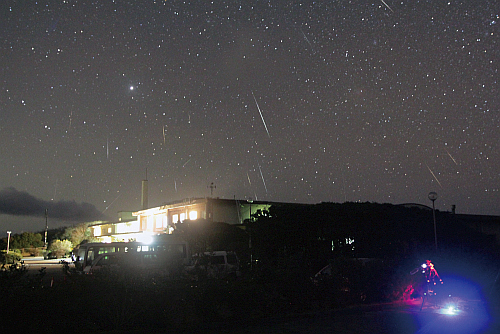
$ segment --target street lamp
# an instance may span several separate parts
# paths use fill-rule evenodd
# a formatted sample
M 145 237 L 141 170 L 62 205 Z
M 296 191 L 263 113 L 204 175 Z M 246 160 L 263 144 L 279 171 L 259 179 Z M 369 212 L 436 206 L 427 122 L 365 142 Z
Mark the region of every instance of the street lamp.
M 249 222 L 253 221 L 252 220 L 251 213 L 252 215 L 252 207 L 253 199 L 250 197 L 247 201 L 249 204 Z
M 433 213 L 434 231 L 435 242 L 435 246 L 436 252 L 438 248 L 437 243 L 437 237 L 436 226 L 435 207 L 435 201 L 438 197 L 437 193 L 435 192 L 431 192 L 428 194 L 428 198 L 432 201 Z
M 11 231 L 7 231 L 8 236 L 7 251 L 6 253 L 8 254 L 9 253 L 10 239 Z
M 250 269 L 253 270 L 253 257 L 252 238 L 252 233 L 251 229 L 253 226 L 251 225 L 252 219 L 251 215 L 252 213 L 251 208 L 253 201 L 254 200 L 250 197 L 247 201 L 249 204 L 249 230 L 248 228 L 249 234 L 249 240 L 250 258 L 251 256 L 250 263 Z
M 45 209 L 45 220 L 46 224 L 45 231 L 44 246 L 47 247 L 47 241 L 48 225 L 48 209 Z

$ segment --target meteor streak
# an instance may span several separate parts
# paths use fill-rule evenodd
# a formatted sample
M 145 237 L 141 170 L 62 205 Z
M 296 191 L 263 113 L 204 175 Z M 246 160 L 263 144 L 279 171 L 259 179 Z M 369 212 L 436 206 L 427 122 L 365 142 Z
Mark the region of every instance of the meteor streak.
M 268 191 L 263 175 L 260 165 L 258 165 L 258 166 L 261 176 L 266 192 L 267 194 L 268 192 Z
M 104 214 L 108 209 L 121 195 L 121 193 L 107 206 L 106 207 L 101 213 Z
M 262 114 L 261 110 L 257 101 L 253 92 L 252 90 L 252 95 L 256 104 L 258 110 L 260 115 L 266 131 L 267 132 L 269 139 L 270 137 L 270 135 L 266 124 Z
M 383 0 L 380 1 L 392 12 L 395 12 L 390 8 L 392 7 L 389 7 L 387 3 Z
M 71 111 L 69 117 L 69 123 L 68 132 L 70 131 L 72 124 L 72 117 L 73 111 Z
M 313 49 L 313 47 L 311 43 L 304 32 L 303 31 L 301 28 L 300 30 L 302 33 L 305 39 L 312 49 Z
M 440 182 L 435 175 L 428 165 L 426 163 L 426 166 L 434 178 L 440 186 L 442 188 L 443 188 Z
M 457 166 L 458 164 L 456 161 L 449 152 L 449 151 L 445 149 L 445 150 L 449 156 L 453 161 Z

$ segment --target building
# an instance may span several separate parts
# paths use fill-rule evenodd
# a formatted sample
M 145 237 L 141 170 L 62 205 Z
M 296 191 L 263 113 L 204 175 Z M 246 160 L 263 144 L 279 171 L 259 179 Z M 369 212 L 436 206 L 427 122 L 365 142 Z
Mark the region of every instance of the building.
M 119 220 L 115 222 L 104 222 L 91 226 L 91 234 L 101 242 L 135 241 L 148 242 L 153 235 L 164 234 L 172 234 L 177 224 L 181 224 L 187 220 L 203 219 L 215 222 L 221 222 L 233 225 L 240 225 L 258 210 L 268 210 L 271 205 L 285 203 L 260 201 L 209 198 L 189 198 L 179 201 L 171 202 L 158 207 L 148 208 L 134 212 L 123 211 L 119 213 Z M 454 206 L 451 212 L 442 212 L 438 219 L 458 222 L 474 230 L 494 238 L 497 244 L 500 244 L 500 216 L 487 216 L 464 214 L 456 214 Z M 430 212 L 433 208 L 415 203 L 400 204 L 405 207 L 419 208 Z M 438 225 L 443 222 L 438 221 Z
M 103 242 L 107 242 L 128 241 L 133 240 L 147 242 L 154 235 L 165 233 L 166 234 L 171 234 L 175 228 L 175 224 L 180 224 L 187 220 L 204 219 L 215 222 L 222 222 L 233 225 L 240 225 L 258 210 L 266 210 L 272 205 L 278 203 L 270 202 L 245 200 L 210 198 L 190 198 L 165 204 L 161 206 L 142 210 L 132 213 L 134 220 L 122 219 L 128 216 L 122 211 L 118 222 L 105 222 L 91 226 L 92 235 Z

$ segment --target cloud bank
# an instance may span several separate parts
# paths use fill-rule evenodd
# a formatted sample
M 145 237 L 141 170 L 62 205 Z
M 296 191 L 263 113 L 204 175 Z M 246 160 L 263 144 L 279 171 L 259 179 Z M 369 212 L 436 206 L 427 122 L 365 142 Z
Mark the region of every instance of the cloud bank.
M 47 208 L 49 217 L 70 221 L 78 221 L 78 222 L 99 220 L 106 218 L 94 205 L 84 202 L 80 204 L 73 201 L 59 201 L 57 202 L 41 200 L 26 192 L 17 190 L 13 187 L 7 187 L 0 191 L 0 214 L 20 216 L 34 216 L 36 217 L 45 216 L 45 211 Z

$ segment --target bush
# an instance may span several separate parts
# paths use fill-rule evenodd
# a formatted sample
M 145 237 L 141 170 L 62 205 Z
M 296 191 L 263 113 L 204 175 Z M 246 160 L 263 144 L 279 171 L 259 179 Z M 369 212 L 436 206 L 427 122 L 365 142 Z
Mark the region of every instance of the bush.
M 43 250 L 41 249 L 43 248 L 29 248 L 24 250 L 30 254 L 30 256 L 38 256 L 42 255 Z
M 21 261 L 22 257 L 20 250 L 16 249 L 12 249 L 14 250 L 10 250 L 8 254 L 7 254 L 6 250 L 2 250 L 0 254 L 0 262 L 4 264 L 8 264 L 15 263 Z
M 57 239 L 53 241 L 52 241 L 47 250 L 49 254 L 56 258 L 60 258 L 63 257 L 71 252 L 72 248 L 72 243 L 68 240 L 61 240 Z

